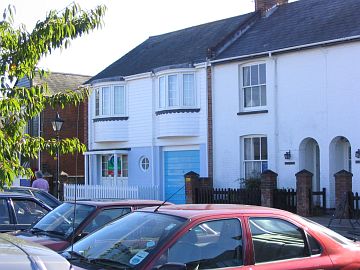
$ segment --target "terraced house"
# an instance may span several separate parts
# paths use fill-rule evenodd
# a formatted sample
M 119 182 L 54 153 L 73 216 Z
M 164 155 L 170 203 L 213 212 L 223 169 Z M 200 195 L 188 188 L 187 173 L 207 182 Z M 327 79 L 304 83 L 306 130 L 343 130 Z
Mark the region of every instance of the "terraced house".
M 159 185 L 162 196 L 167 197 L 184 184 L 183 173 L 193 171 L 211 179 L 216 187 L 238 187 L 238 179 L 257 177 L 264 169 L 270 169 L 278 173 L 278 187 L 291 187 L 295 186 L 295 173 L 303 169 L 313 172 L 313 190 L 325 187 L 330 197 L 329 206 L 334 205 L 334 173 L 343 169 L 352 172 L 355 180 L 359 176 L 360 148 L 356 125 L 359 121 L 357 101 L 359 96 L 356 82 L 359 59 L 360 15 L 360 2 L 356 0 L 301 0 L 289 3 L 285 0 L 255 0 L 255 12 L 181 30 L 150 38 L 89 80 L 94 90 L 89 105 L 89 151 L 86 156 L 87 177 L 88 183 L 111 183 L 120 181 L 140 185 Z M 182 192 L 174 202 L 184 202 L 184 196 Z M 353 190 L 359 190 L 359 184 L 353 180 Z

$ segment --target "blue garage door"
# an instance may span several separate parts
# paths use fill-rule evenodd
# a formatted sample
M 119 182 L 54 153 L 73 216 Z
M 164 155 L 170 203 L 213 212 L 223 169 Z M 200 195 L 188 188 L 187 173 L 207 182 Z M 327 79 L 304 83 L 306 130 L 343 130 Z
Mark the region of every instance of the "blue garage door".
M 200 157 L 199 150 L 188 150 L 184 151 L 168 151 L 164 152 L 164 165 L 165 169 L 164 173 L 165 183 L 165 200 L 171 196 L 182 187 L 183 187 L 185 183 L 184 178 L 184 174 L 190 171 L 193 171 L 199 174 L 200 172 Z M 185 195 L 185 187 L 182 189 L 169 200 L 170 202 L 178 204 L 182 204 L 186 202 Z

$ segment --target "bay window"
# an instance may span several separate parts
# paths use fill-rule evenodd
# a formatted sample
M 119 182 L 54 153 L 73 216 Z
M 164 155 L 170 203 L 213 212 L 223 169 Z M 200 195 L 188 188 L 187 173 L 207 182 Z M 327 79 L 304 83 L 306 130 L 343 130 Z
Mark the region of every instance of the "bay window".
M 260 178 L 261 173 L 268 168 L 267 137 L 262 136 L 252 137 L 247 137 L 243 138 L 243 177 L 246 179 L 256 178 Z
M 243 109 L 255 109 L 265 107 L 267 103 L 266 96 L 266 66 L 263 62 L 262 64 L 255 64 L 243 66 L 241 68 L 241 93 L 240 95 L 242 100 L 241 104 Z
M 195 73 L 180 73 L 176 74 L 172 74 L 160 76 L 158 80 L 158 105 L 157 103 L 159 109 L 165 109 L 188 108 L 193 108 L 197 106 L 196 96 L 195 77 Z
M 95 116 L 125 116 L 126 114 L 126 90 L 124 85 L 112 85 L 100 87 L 95 89 Z

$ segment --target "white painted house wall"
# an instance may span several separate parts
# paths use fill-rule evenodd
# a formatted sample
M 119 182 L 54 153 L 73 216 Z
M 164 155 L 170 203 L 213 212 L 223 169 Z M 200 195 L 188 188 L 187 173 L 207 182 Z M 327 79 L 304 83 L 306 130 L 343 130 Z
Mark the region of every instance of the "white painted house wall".
M 360 120 L 358 101 L 360 97 L 358 81 L 360 64 L 360 42 L 354 42 L 329 47 L 319 48 L 275 55 L 254 61 L 265 61 L 267 66 L 267 105 L 268 113 L 244 115 L 240 116 L 236 114 L 239 110 L 239 66 L 246 62 L 237 62 L 215 65 L 213 74 L 214 88 L 213 100 L 214 138 L 214 180 L 216 186 L 234 186 L 234 179 L 242 177 L 242 173 L 240 169 L 241 155 L 240 136 L 252 134 L 265 134 L 268 138 L 268 149 L 269 161 L 268 168 L 278 173 L 278 187 L 295 187 L 295 173 L 309 166 L 309 159 L 300 157 L 301 142 L 308 137 L 316 140 L 319 146 L 320 154 L 320 188 L 326 187 L 329 197 L 329 206 L 334 207 L 334 187 L 333 174 L 346 165 L 343 156 L 339 157 L 341 150 L 331 142 L 347 139 L 351 146 L 351 164 L 353 176 L 353 191 L 360 191 L 359 174 L 359 164 L 355 163 L 355 151 L 360 148 L 359 129 L 357 125 Z M 296 165 L 285 165 L 284 153 L 291 150 L 291 159 Z
M 175 69 L 160 71 L 156 73 L 150 73 L 131 76 L 125 78 L 125 83 L 127 98 L 127 112 L 128 120 L 94 122 L 95 114 L 95 92 L 91 96 L 89 104 L 89 149 L 93 154 L 97 150 L 131 149 L 129 154 L 129 185 L 133 178 L 139 178 L 140 172 L 132 173 L 138 169 L 138 158 L 142 156 L 142 152 L 149 157 L 152 170 L 148 184 L 161 184 L 163 175 L 163 151 L 174 151 L 194 149 L 200 150 L 201 162 L 201 176 L 207 176 L 207 96 L 206 73 L 205 64 L 191 69 Z M 193 113 L 169 113 L 156 115 L 158 95 L 158 76 L 178 72 L 194 72 L 196 89 L 196 108 L 201 111 Z M 101 161 L 99 155 L 91 154 L 89 159 L 88 179 L 99 179 L 101 175 Z M 92 89 L 109 84 L 113 85 L 124 84 L 124 81 L 93 84 Z M 130 158 L 131 151 L 133 159 Z

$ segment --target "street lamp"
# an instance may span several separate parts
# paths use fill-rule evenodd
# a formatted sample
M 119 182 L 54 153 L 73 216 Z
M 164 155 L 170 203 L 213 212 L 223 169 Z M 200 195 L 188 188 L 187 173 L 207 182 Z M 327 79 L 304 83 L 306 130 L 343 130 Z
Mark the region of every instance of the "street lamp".
M 65 121 L 61 119 L 58 112 L 57 111 L 55 119 L 50 123 L 52 123 L 52 127 L 56 134 L 57 143 L 59 143 L 60 138 L 59 135 L 61 129 L 64 122 Z M 59 151 L 59 146 L 57 146 L 56 159 L 57 164 L 56 165 L 56 173 L 55 192 L 56 196 L 59 200 L 59 190 L 60 174 L 60 170 Z

